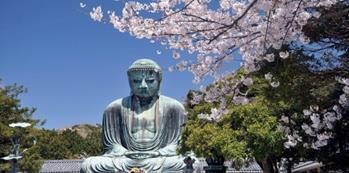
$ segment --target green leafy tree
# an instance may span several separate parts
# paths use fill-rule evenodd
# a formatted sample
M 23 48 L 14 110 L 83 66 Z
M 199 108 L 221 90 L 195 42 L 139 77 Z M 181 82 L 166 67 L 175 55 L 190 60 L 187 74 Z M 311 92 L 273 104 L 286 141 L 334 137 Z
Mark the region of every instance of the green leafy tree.
M 349 78 L 349 37 L 348 33 L 349 23 L 349 16 L 347 15 L 349 11 L 349 3 L 346 1 L 341 1 L 328 9 L 324 8 L 317 9 L 322 13 L 318 18 L 311 18 L 302 30 L 308 36 L 312 45 L 316 45 L 316 48 L 312 47 L 303 47 L 302 51 L 308 54 L 312 54 L 315 56 L 325 57 L 325 61 L 320 61 L 316 64 L 333 64 L 331 68 L 327 68 L 324 70 L 320 68 L 315 68 L 323 78 L 331 78 L 340 77 Z M 347 133 L 349 130 L 349 113 L 348 108 L 343 108 L 341 121 L 336 123 L 333 131 L 334 137 L 330 139 L 328 145 L 314 152 L 310 156 L 320 161 L 326 165 L 325 171 L 339 169 L 343 171 L 349 171 L 349 134 Z M 336 90 L 336 95 L 343 94 L 343 90 L 345 93 L 345 88 L 341 87 Z
M 99 125 L 95 126 L 90 126 L 91 131 L 86 137 L 84 140 L 85 141 L 85 145 L 83 149 L 83 152 L 85 152 L 87 156 L 95 156 L 100 155 L 103 153 L 102 140 L 102 133 L 101 126 Z
M 41 131 L 40 131 L 37 137 L 37 141 L 38 141 L 35 147 L 42 157 L 47 160 L 56 160 L 67 159 L 71 158 L 72 154 L 66 146 L 66 142 L 64 138 L 58 134 L 59 133 L 53 130 L 43 130 Z
M 33 147 L 33 141 L 35 138 L 35 134 L 37 130 L 34 127 L 41 121 L 32 119 L 32 115 L 35 110 L 34 108 L 22 107 L 20 102 L 19 95 L 27 91 L 21 86 L 13 85 L 0 87 L 0 157 L 3 157 L 9 155 L 12 147 L 13 136 L 17 136 L 20 140 L 21 147 L 20 150 L 24 158 L 20 162 L 20 170 L 30 172 L 37 172 L 40 168 L 42 163 L 42 159 L 36 152 Z M 31 124 L 31 126 L 26 128 L 13 128 L 9 127 L 9 123 L 26 122 Z M 10 167 L 9 163 L 3 160 L 0 160 L 0 170 L 4 172 L 9 171 Z
M 82 153 L 84 146 L 84 139 L 75 131 L 69 129 L 64 131 L 60 134 L 59 135 L 58 139 L 61 139 L 64 144 L 63 145 L 69 152 L 71 155 L 67 158 L 72 158 L 76 159 L 79 158 L 81 153 Z
M 102 154 L 101 131 L 101 126 L 83 125 L 76 125 L 71 128 L 59 131 L 55 130 L 49 130 L 45 129 L 40 131 L 37 135 L 37 139 L 38 141 L 36 146 L 37 150 L 44 159 L 49 160 L 74 159 L 79 159 L 83 157 L 100 155 Z
M 283 133 L 277 127 L 277 118 L 269 107 L 270 103 L 261 95 L 257 97 L 249 104 L 239 106 L 232 104 L 227 106 L 228 110 L 225 116 L 217 122 L 210 121 L 199 119 L 197 115 L 204 113 L 210 113 L 213 107 L 217 107 L 218 103 L 210 103 L 204 102 L 194 105 L 189 103 L 193 96 L 191 91 L 188 95 L 187 107 L 189 119 L 183 131 L 181 144 L 179 150 L 180 154 L 192 150 L 197 155 L 201 157 L 210 157 L 217 158 L 222 156 L 226 159 L 233 160 L 233 166 L 238 169 L 247 164 L 254 159 L 262 166 L 264 170 L 270 170 L 271 173 L 275 168 L 278 156 L 280 156 L 283 140 Z M 230 80 L 239 79 L 243 73 L 241 70 L 239 74 L 232 76 Z M 228 103 L 232 98 L 228 96 L 225 99 Z M 246 89 L 242 85 L 241 90 Z
M 254 74 L 256 76 L 255 83 L 252 88 L 252 95 L 262 96 L 269 101 L 268 108 L 272 111 L 274 116 L 277 117 L 279 126 L 286 136 L 299 136 L 297 146 L 291 147 L 284 145 L 286 147 L 281 147 L 282 151 L 281 157 L 286 158 L 288 172 L 290 172 L 293 164 L 303 160 L 309 156 L 314 152 L 314 150 L 305 146 L 308 141 L 309 136 L 303 133 L 302 126 L 303 124 L 308 122 L 309 118 L 305 117 L 302 111 L 312 105 L 317 105 L 321 107 L 328 107 L 336 102 L 338 98 L 338 94 L 336 94 L 339 87 L 334 77 L 323 76 L 323 72 L 316 72 L 311 70 L 312 65 L 317 62 L 315 58 L 304 55 L 301 51 L 297 52 L 294 52 L 286 59 L 277 58 L 275 62 L 271 63 L 263 68 L 259 72 Z M 277 89 L 269 85 L 273 81 L 277 81 L 278 83 Z M 272 74 L 272 79 L 266 80 L 264 77 L 265 74 Z
M 334 76 L 325 75 L 328 71 L 322 69 L 322 71 L 314 71 L 312 67 L 317 60 L 313 57 L 304 55 L 302 51 L 293 51 L 287 59 L 280 58 L 278 50 L 275 54 L 276 61 L 264 66 L 257 72 L 249 74 L 253 81 L 253 85 L 247 87 L 243 85 L 239 86 L 240 92 L 245 92 L 249 89 L 248 96 L 252 101 L 244 105 L 228 105 L 228 112 L 217 122 L 210 121 L 199 119 L 197 116 L 203 113 L 212 113 L 212 109 L 222 103 L 212 103 L 202 102 L 196 105 L 191 105 L 189 101 L 193 99 L 193 94 L 189 92 L 187 106 L 188 110 L 189 120 L 184 130 L 180 151 L 183 153 L 189 150 L 193 150 L 197 155 L 205 157 L 211 157 L 215 154 L 222 155 L 228 159 L 232 159 L 236 161 L 247 160 L 252 157 L 258 162 L 265 172 L 279 172 L 277 164 L 283 158 L 287 159 L 286 166 L 289 173 L 293 164 L 306 159 L 320 160 L 320 152 L 303 144 L 310 144 L 312 139 L 302 131 L 302 124 L 308 122 L 310 119 L 304 116 L 303 111 L 311 105 L 317 105 L 321 107 L 328 107 L 336 103 L 341 89 Z M 295 133 L 300 136 L 300 140 L 296 146 L 292 147 L 285 147 L 287 139 L 284 137 Z M 240 78 L 242 71 L 228 79 L 233 81 Z M 230 97 L 226 96 L 225 100 L 229 101 Z
M 40 129 L 36 128 L 36 125 L 41 125 L 45 122 L 43 121 L 36 120 L 31 117 L 35 110 L 34 108 L 22 107 L 20 102 L 19 95 L 26 92 L 25 87 L 14 84 L 8 86 L 0 87 L 0 158 L 11 154 L 13 135 L 20 139 L 20 152 L 23 157 L 19 162 L 19 167 L 20 171 L 33 172 L 37 172 L 39 171 L 44 160 L 77 159 L 86 156 L 99 155 L 102 153 L 101 138 L 101 126 L 85 125 L 83 130 L 86 131 L 84 135 L 79 134 L 77 130 L 66 130 L 62 132 L 58 132 L 54 130 Z M 26 122 L 31 124 L 31 126 L 26 128 L 15 128 L 9 127 L 9 123 Z M 3 160 L 0 160 L 0 172 L 7 172 L 11 169 L 11 165 L 7 162 Z
M 328 8 L 319 7 L 318 9 L 321 14 L 318 18 L 312 17 L 308 22 L 303 28 L 304 34 L 310 39 L 310 43 L 314 43 L 319 45 L 318 48 L 310 48 L 305 50 L 309 53 L 327 53 L 331 52 L 335 50 L 341 53 L 334 56 L 333 59 L 339 59 L 341 62 L 341 67 L 331 72 L 337 72 L 338 75 L 344 75 L 340 73 L 348 75 L 349 69 L 349 36 L 348 32 L 349 22 L 349 16 L 347 15 L 349 11 L 349 5 L 348 1 L 339 1 L 338 3 Z M 323 56 L 327 59 L 329 57 Z

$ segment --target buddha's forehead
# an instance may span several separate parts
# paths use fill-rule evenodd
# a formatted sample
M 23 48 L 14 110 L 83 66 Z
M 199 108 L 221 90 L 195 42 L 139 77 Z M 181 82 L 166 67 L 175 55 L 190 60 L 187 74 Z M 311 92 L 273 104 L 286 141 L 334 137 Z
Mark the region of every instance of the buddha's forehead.
M 129 72 L 129 77 L 132 78 L 158 78 L 157 72 L 156 72 L 153 70 L 134 70 L 136 71 Z
M 138 60 L 137 60 L 130 66 L 128 70 L 128 74 L 129 78 L 135 79 L 136 78 L 155 78 L 161 80 L 162 76 L 161 68 L 160 67 L 155 61 L 148 59 L 140 59 Z

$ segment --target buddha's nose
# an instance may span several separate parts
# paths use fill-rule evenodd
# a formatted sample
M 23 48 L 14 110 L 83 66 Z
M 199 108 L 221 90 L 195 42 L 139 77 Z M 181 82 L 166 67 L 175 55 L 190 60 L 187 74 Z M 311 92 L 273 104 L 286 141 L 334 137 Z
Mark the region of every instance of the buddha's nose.
M 143 78 L 141 85 L 140 84 L 140 88 L 146 89 L 147 88 L 147 84 Z

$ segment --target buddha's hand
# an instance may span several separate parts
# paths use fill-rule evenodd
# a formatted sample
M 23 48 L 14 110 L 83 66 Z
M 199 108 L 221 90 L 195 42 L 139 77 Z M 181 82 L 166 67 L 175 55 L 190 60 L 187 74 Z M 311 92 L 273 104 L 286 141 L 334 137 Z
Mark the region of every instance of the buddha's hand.
M 105 152 L 106 153 L 102 156 L 111 157 L 119 157 L 124 155 L 124 153 L 128 150 L 126 149 L 125 148 L 118 145 L 115 145 L 111 148 L 107 150 L 109 151 Z
M 146 151 L 142 152 L 138 151 L 126 151 L 124 155 L 129 158 L 134 159 L 143 159 L 156 157 L 160 156 L 160 153 L 157 151 Z

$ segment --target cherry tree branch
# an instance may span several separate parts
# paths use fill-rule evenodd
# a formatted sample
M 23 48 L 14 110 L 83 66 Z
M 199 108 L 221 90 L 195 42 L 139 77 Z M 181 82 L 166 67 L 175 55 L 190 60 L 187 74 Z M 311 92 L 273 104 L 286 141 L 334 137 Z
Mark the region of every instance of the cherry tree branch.
M 281 45 L 283 45 L 286 39 L 287 35 L 289 31 L 292 26 L 292 24 L 294 21 L 297 14 L 297 12 L 300 8 L 301 4 L 303 1 L 304 0 L 300 0 L 296 9 L 293 13 L 294 13 L 292 18 L 291 21 L 289 21 L 290 26 L 288 27 L 286 31 L 282 42 Z
M 255 4 L 257 1 L 258 0 L 253 0 L 246 9 L 243 13 L 243 14 L 239 16 L 239 17 L 234 20 L 232 24 L 228 25 L 224 31 L 222 31 L 212 38 L 209 42 L 209 44 L 213 41 L 220 37 L 220 36 L 226 32 L 234 26 L 238 24 L 239 20 L 241 20 L 248 12 Z
M 199 16 L 197 16 L 193 14 L 183 13 L 184 16 L 193 17 L 201 20 L 202 22 L 213 23 L 221 25 L 225 27 L 229 27 L 229 25 L 222 23 L 216 21 L 203 18 Z
M 275 8 L 277 1 L 275 1 L 272 8 L 269 10 L 269 13 L 267 19 L 267 23 L 265 35 L 264 40 L 264 47 L 266 50 L 266 44 L 267 36 L 269 28 L 271 14 L 273 9 Z
M 307 49 L 304 51 L 311 52 L 316 52 L 321 51 L 327 49 L 333 48 L 336 46 L 334 45 L 335 44 L 331 45 L 319 48 L 315 49 Z
M 166 18 L 179 13 L 183 11 L 187 8 L 188 8 L 188 6 L 192 4 L 195 0 L 192 0 L 188 3 L 182 8 L 168 15 L 166 15 L 163 17 L 157 20 L 160 21 Z

